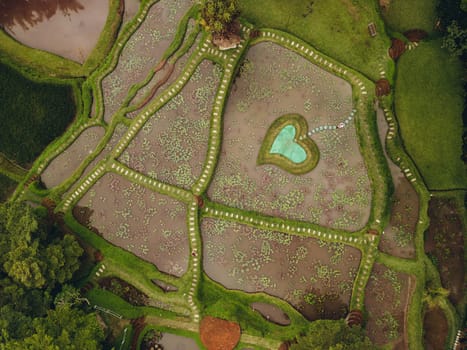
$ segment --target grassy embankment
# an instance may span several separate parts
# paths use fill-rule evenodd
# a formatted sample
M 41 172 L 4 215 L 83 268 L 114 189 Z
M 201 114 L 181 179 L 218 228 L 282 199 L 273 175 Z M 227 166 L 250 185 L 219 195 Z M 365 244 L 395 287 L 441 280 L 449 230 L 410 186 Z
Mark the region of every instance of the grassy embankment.
M 389 40 L 384 31 L 384 24 L 377 10 L 377 2 L 364 0 L 316 0 L 312 1 L 306 0 L 266 0 L 262 1 L 250 0 L 239 0 L 239 5 L 242 16 L 259 28 L 264 27 L 279 29 L 290 33 L 313 45 L 322 52 L 330 56 L 344 64 L 364 74 L 372 80 L 379 80 L 379 63 L 383 64 L 387 74 L 392 77 L 393 65 L 387 59 L 386 52 L 390 44 Z M 375 23 L 378 33 L 375 38 L 369 36 L 367 25 L 371 22 Z
M 406 150 L 412 158 L 419 169 L 429 190 L 445 190 L 459 188 L 467 188 L 467 179 L 466 168 L 460 158 L 462 151 L 462 119 L 463 103 L 462 66 L 459 60 L 450 56 L 448 52 L 442 48 L 440 39 L 421 43 L 417 49 L 405 53 L 399 60 L 395 90 L 395 108 Z

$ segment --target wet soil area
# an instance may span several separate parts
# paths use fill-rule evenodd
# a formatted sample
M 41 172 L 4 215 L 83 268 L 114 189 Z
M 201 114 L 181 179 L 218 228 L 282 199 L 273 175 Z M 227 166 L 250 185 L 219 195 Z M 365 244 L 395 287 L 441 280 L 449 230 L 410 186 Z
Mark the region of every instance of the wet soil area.
M 448 323 L 444 313 L 442 309 L 438 307 L 428 309 L 425 313 L 423 326 L 424 332 L 424 350 L 440 350 L 445 349 L 445 346 L 448 333 Z
M 90 153 L 92 153 L 95 149 L 104 135 L 105 129 L 100 126 L 95 126 L 87 129 L 82 132 L 71 145 L 56 157 L 51 162 L 46 168 L 41 175 L 42 181 L 48 189 L 57 186 L 73 175 L 74 172 Z
M 253 308 L 252 309 L 260 313 L 264 318 L 270 322 L 283 326 L 290 325 L 291 322 L 289 317 L 282 309 L 275 305 L 267 303 L 260 302 L 256 302 L 249 305 Z
M 153 116 L 149 119 L 119 158 L 121 162 L 134 169 L 158 180 L 187 189 L 190 189 L 201 174 L 203 165 L 207 154 L 211 111 L 216 91 L 222 75 L 222 68 L 208 60 L 203 60 L 182 91 L 166 104 Z
M 96 183 L 83 197 L 79 202 L 79 206 L 89 208 L 90 212 L 89 225 L 99 231 L 106 240 L 115 245 L 131 252 L 144 260 L 151 262 L 162 272 L 179 277 L 187 271 L 189 250 L 186 220 L 186 205 L 169 197 L 153 192 L 118 175 L 109 173 L 100 178 Z
M 358 249 L 341 244 L 329 243 L 311 238 L 295 236 L 274 231 L 264 230 L 222 220 L 206 218 L 202 222 L 201 227 L 203 243 L 203 268 L 207 275 L 227 288 L 241 290 L 247 292 L 264 292 L 287 301 L 311 321 L 320 318 L 343 318 L 347 312 L 354 280 L 359 267 L 361 254 Z
M 386 152 L 385 144 L 386 134 L 388 130 L 388 125 L 385 119 L 382 109 L 378 107 L 377 112 L 377 120 L 380 139 L 383 146 L 385 156 L 389 166 L 394 186 L 394 192 L 391 203 L 391 215 L 389 223 L 381 237 L 379 245 L 379 249 L 384 252 L 402 258 L 415 258 L 415 244 L 414 240 L 417 224 L 419 217 L 419 198 L 417 193 L 413 187 L 397 165 L 393 163 Z
M 194 339 L 174 334 L 168 333 L 163 333 L 159 343 L 163 348 L 168 350 L 172 349 L 177 350 L 199 350 L 199 347 Z
M 463 300 L 465 287 L 464 244 L 464 230 L 458 206 L 454 198 L 432 197 L 429 202 L 428 214 L 430 219 L 430 224 L 428 229 L 425 234 L 425 251 L 435 263 L 440 273 L 441 281 L 444 288 L 448 289 L 450 293 L 449 299 L 454 305 L 458 305 Z
M 7 0 L 0 3 L 0 25 L 14 38 L 25 45 L 53 53 L 83 64 L 96 44 L 106 21 L 109 9 L 109 0 L 57 0 L 53 1 L 33 0 Z
M 407 330 L 407 316 L 409 303 L 414 290 L 416 281 L 414 277 L 407 274 L 396 272 L 379 263 L 375 263 L 366 288 L 365 297 L 365 307 L 368 313 L 368 318 L 366 328 L 368 335 L 375 345 L 393 344 L 395 349 L 408 349 Z
M 131 86 L 145 79 L 149 72 L 156 66 L 174 38 L 180 20 L 193 3 L 188 0 L 161 0 L 151 7 L 144 21 L 141 25 L 132 35 L 126 44 L 120 55 L 117 66 L 111 73 L 102 80 L 102 85 L 104 101 L 104 118 L 107 123 L 110 123 L 112 115 L 116 112 L 125 98 Z
M 273 43 L 261 43 L 250 48 L 248 52 L 228 98 L 225 111 L 222 149 L 213 181 L 208 192 L 210 199 L 227 205 L 275 216 L 314 222 L 324 226 L 349 230 L 359 229 L 367 222 L 371 205 L 371 189 L 364 162 L 359 150 L 358 137 L 352 121 L 343 128 L 318 132 L 311 137 L 319 147 L 320 157 L 317 167 L 307 174 L 296 176 L 272 165 L 257 166 L 258 151 L 272 122 L 284 114 L 297 113 L 304 116 L 308 123 L 309 130 L 325 125 L 337 125 L 347 119 L 352 111 L 352 92 L 350 84 L 318 67 L 297 54 Z

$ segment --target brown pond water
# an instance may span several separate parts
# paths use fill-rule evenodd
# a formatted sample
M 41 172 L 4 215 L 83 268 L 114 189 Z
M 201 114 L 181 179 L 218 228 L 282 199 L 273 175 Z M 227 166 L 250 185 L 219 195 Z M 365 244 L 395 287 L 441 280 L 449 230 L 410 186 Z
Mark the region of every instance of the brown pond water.
M 260 302 L 255 302 L 249 305 L 253 308 L 252 309 L 258 312 L 267 320 L 273 323 L 284 326 L 290 325 L 291 322 L 289 316 L 279 307 L 272 304 Z
M 346 315 L 355 276 L 358 270 L 361 254 L 358 249 L 340 244 L 328 243 L 312 238 L 295 236 L 273 231 L 257 229 L 248 226 L 216 219 L 204 218 L 201 224 L 203 247 L 203 268 L 207 275 L 227 288 L 241 290 L 247 292 L 264 292 L 287 301 L 309 320 L 322 319 L 339 319 Z
M 379 263 L 375 263 L 368 282 L 365 293 L 365 308 L 368 313 L 368 318 L 366 326 L 367 335 L 372 340 L 375 345 L 391 344 L 393 349 L 408 349 L 407 331 L 407 316 L 409 304 L 416 285 L 416 281 L 414 276 L 394 271 Z
M 41 179 L 47 188 L 51 188 L 57 186 L 70 177 L 89 154 L 93 152 L 101 139 L 104 136 L 105 130 L 102 126 L 93 126 L 83 131 L 74 142 L 50 163 L 41 175 Z
M 94 227 L 108 242 L 131 252 L 137 256 L 153 264 L 162 272 L 179 277 L 186 272 L 188 265 L 188 235 L 186 221 L 186 205 L 172 198 L 153 192 L 118 175 L 107 173 L 92 186 L 79 202 L 78 206 L 89 208 L 88 226 Z
M 444 313 L 442 309 L 438 307 L 435 307 L 426 311 L 424 317 L 424 348 L 427 350 L 436 350 L 445 348 L 446 339 L 448 334 L 448 323 Z
M 168 333 L 163 333 L 159 344 L 163 346 L 163 349 L 172 350 L 199 350 L 197 343 L 191 338 L 186 337 Z
M 318 164 L 310 173 L 297 176 L 273 165 L 257 165 L 258 154 L 269 127 L 278 117 L 290 113 L 301 114 L 306 120 L 310 130 L 326 125 L 338 125 L 352 113 L 352 89 L 348 83 L 313 64 L 297 54 L 273 43 L 260 43 L 250 48 L 229 95 L 224 113 L 222 150 L 208 194 L 213 201 L 238 208 L 257 211 L 268 215 L 317 223 L 324 226 L 352 231 L 363 227 L 368 219 L 371 206 L 371 189 L 364 161 L 359 149 L 358 138 L 354 124 L 350 122 L 346 127 L 336 130 L 329 130 L 313 134 L 312 139 L 319 148 L 320 156 Z
M 0 2 L 0 25 L 14 38 L 25 45 L 50 52 L 78 62 L 83 63 L 95 46 L 106 21 L 109 9 L 109 0 L 104 0 L 8 0 Z
M 415 251 L 414 238 L 419 217 L 419 198 L 416 191 L 397 165 L 393 163 L 386 152 L 385 142 L 388 129 L 388 125 L 385 119 L 383 109 L 377 108 L 377 122 L 380 140 L 383 146 L 385 156 L 388 163 L 394 187 L 394 194 L 392 200 L 392 204 L 390 222 L 383 232 L 379 246 L 380 250 L 386 253 L 403 258 L 415 258 Z

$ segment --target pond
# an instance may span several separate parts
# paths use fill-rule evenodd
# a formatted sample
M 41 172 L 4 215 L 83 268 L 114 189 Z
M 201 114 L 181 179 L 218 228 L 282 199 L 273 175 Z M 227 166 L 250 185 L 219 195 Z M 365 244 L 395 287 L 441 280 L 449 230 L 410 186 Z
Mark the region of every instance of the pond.
M 276 153 L 280 154 L 295 163 L 300 163 L 305 161 L 307 155 L 304 149 L 298 144 L 294 141 L 296 133 L 296 128 L 292 125 L 287 125 L 280 131 L 273 143 L 271 147 L 270 153 Z
M 59 0 L 53 1 L 31 0 L 8 0 L 0 2 L 0 26 L 15 39 L 25 45 L 50 52 L 81 63 L 85 61 L 96 44 L 102 30 L 105 24 L 109 9 L 109 1 L 81 0 Z
M 197 343 L 193 339 L 182 336 L 177 335 L 168 333 L 163 333 L 159 344 L 163 346 L 164 349 L 171 350 L 199 350 Z

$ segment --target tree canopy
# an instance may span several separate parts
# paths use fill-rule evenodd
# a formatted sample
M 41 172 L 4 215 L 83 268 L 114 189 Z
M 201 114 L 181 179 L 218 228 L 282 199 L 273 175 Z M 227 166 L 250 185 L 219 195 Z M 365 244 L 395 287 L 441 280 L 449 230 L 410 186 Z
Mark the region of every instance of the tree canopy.
M 296 344 L 292 344 L 291 350 L 369 350 L 374 349 L 374 346 L 366 335 L 364 330 L 358 326 L 348 327 L 344 320 L 318 320 L 311 323 L 306 334 L 298 338 Z
M 47 224 L 36 215 L 31 207 L 23 203 L 0 203 L 0 350 L 27 349 L 35 350 L 90 349 L 99 349 L 104 336 L 94 313 L 87 313 L 83 310 L 83 304 L 78 291 L 72 286 L 63 283 L 70 282 L 73 274 L 80 266 L 79 258 L 83 251 L 73 235 L 63 234 L 53 225 Z
M 224 35 L 228 33 L 231 29 L 232 24 L 238 15 L 238 6 L 236 0 L 204 0 L 202 3 L 202 7 L 201 11 L 203 22 L 208 30 L 215 34 L 220 35 Z

